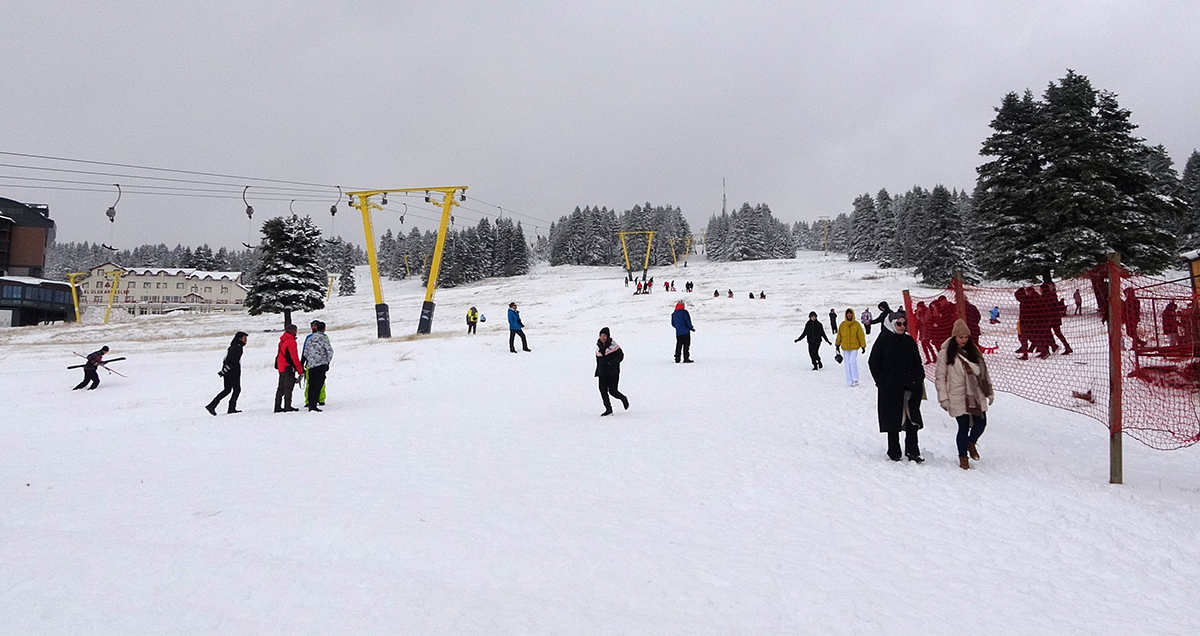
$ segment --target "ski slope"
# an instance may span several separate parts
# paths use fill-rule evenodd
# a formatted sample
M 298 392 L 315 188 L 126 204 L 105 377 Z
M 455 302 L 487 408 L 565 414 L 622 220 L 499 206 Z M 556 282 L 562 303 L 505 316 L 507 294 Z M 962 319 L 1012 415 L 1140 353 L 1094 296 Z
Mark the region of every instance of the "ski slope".
M 793 344 L 808 313 L 899 304 L 902 288 L 919 289 L 904 273 L 804 252 L 796 261 L 719 264 L 694 261 L 687 269 L 655 268 L 656 282 L 694 280 L 698 291 L 632 296 L 618 269 L 540 266 L 527 276 L 438 291 L 433 335 L 413 337 L 424 289 L 415 281 L 385 282 L 396 338 L 376 340 L 369 279 L 360 269 L 357 296 L 333 299 L 328 309 L 295 320 L 325 319 L 335 351 L 325 413 L 271 413 L 280 316 L 182 315 L 131 318 L 122 322 L 15 329 L 0 332 L 0 382 L 8 396 L 0 424 L 0 632 L 16 634 L 245 633 L 498 633 L 1171 634 L 1200 633 L 1195 597 L 1200 569 L 1200 450 L 1159 453 L 1127 440 L 1124 487 L 1107 484 L 1107 431 L 1096 421 L 999 394 L 973 471 L 957 468 L 954 422 L 931 401 L 924 405 L 923 465 L 887 461 L 865 358 L 862 387 L 848 388 L 828 346 L 823 371 L 811 372 L 804 344 Z M 606 325 L 626 353 L 620 385 L 632 406 L 604 419 L 593 373 L 595 334 Z M 202 407 L 222 387 L 216 373 L 234 331 L 251 333 L 243 359 L 242 414 L 209 416 Z M 64 367 L 103 344 L 130 360 L 113 365 L 129 378 L 104 374 L 98 391 L 69 391 L 82 374 Z M 692 365 L 674 365 L 670 311 L 684 297 L 695 324 Z M 509 354 L 505 306 L 518 301 L 532 353 Z M 474 304 L 488 318 L 467 337 L 463 315 Z

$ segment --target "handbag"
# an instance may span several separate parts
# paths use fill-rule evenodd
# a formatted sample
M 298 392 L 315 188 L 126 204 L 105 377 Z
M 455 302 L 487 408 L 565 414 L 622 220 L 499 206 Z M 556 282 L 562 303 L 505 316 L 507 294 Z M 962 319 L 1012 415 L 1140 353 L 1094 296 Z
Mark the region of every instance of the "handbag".
M 835 360 L 838 364 L 842 363 L 844 359 L 841 353 L 839 352 L 835 354 Z

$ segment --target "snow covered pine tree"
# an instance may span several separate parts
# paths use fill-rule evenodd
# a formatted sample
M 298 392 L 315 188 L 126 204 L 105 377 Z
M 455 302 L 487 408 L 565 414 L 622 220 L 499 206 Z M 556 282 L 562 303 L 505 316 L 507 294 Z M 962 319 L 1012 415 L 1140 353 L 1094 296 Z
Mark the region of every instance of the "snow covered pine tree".
M 245 305 L 251 316 L 266 313 L 284 313 L 284 325 L 291 324 L 291 312 L 296 311 L 310 311 L 323 309 L 327 283 L 326 272 L 320 265 L 321 231 L 308 217 L 301 219 L 294 215 L 290 217 L 276 217 L 263 223 L 262 257 L 253 287 L 247 295 Z

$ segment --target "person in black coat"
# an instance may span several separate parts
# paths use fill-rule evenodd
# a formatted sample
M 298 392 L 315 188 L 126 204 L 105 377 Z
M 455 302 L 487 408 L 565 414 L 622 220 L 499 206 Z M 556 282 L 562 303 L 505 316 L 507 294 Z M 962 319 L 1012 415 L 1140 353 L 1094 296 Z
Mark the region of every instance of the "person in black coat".
M 868 363 L 878 391 L 877 407 L 880 432 L 888 435 L 888 455 L 894 462 L 902 459 L 898 433 L 903 429 L 905 433 L 904 455 L 911 461 L 922 462 L 918 440 L 918 430 L 923 427 L 920 409 L 924 388 L 924 368 L 917 344 L 907 333 L 907 318 L 903 310 L 890 314 L 891 321 L 884 322 L 884 328 L 874 343 Z
M 248 339 L 248 333 L 238 331 L 234 336 L 227 351 L 221 370 L 218 375 L 224 378 L 224 389 L 204 408 L 212 415 L 216 415 L 216 408 L 220 401 L 228 395 L 231 395 L 228 406 L 228 414 L 241 412 L 236 407 L 241 388 L 240 383 L 240 361 L 244 347 Z
M 811 310 L 809 314 L 809 319 L 802 333 L 794 342 L 798 342 L 803 339 L 807 339 L 808 343 L 810 358 L 812 362 L 814 371 L 824 366 L 819 355 L 819 349 L 822 340 L 827 343 L 832 344 L 826 334 L 816 312 Z
M 886 324 L 890 317 L 894 312 L 886 301 L 882 301 L 878 303 L 877 308 L 879 312 L 870 322 L 871 325 L 878 324 Z
M 609 395 L 620 400 L 626 410 L 630 407 L 627 397 L 619 392 L 618 387 L 621 361 L 625 355 L 618 344 L 610 338 L 610 328 L 606 327 L 601 329 L 597 343 L 595 377 L 599 378 L 599 388 L 605 409 L 601 416 L 607 416 L 613 413 Z

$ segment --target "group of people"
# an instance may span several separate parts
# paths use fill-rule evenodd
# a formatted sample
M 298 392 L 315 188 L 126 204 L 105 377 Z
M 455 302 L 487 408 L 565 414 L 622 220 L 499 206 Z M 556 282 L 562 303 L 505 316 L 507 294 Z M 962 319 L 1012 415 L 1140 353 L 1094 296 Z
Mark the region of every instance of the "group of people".
M 293 324 L 286 325 L 278 343 L 274 365 L 278 378 L 274 402 L 274 413 L 300 411 L 292 405 L 294 386 L 303 379 L 305 385 L 305 406 L 309 412 L 320 412 L 325 403 L 325 381 L 333 356 L 333 349 L 326 332 L 326 323 L 314 319 L 310 324 L 311 333 L 305 338 L 302 354 L 297 345 L 297 327 Z M 205 406 L 205 410 L 215 416 L 220 402 L 229 395 L 227 414 L 240 413 L 237 403 L 241 390 L 241 359 L 248 340 L 248 333 L 239 331 L 234 336 L 228 348 L 218 375 L 223 378 L 224 388 Z
M 855 320 L 854 309 L 847 308 L 839 325 L 835 311 L 831 310 L 830 323 L 837 336 L 831 344 L 816 311 L 810 311 L 804 330 L 795 342 L 806 340 L 814 372 L 824 367 L 819 352 L 822 341 L 835 347 L 837 361 L 843 364 L 847 386 L 856 387 L 859 382 L 858 355 L 867 353 L 866 329 L 871 325 L 882 323 L 883 328 L 871 348 L 868 366 L 877 389 L 877 414 L 880 432 L 887 434 L 887 455 L 892 461 L 908 460 L 919 463 L 924 461 L 920 449 L 918 431 L 924 427 L 920 409 L 925 395 L 925 364 L 917 342 L 909 333 L 909 318 L 903 310 L 893 312 L 886 302 L 880 302 L 878 317 Z M 943 339 L 938 341 L 935 359 L 935 388 L 940 406 L 956 419 L 959 428 L 956 440 L 960 468 L 969 469 L 971 460 L 979 460 L 977 443 L 985 428 L 987 407 L 994 401 L 994 391 L 984 356 L 978 344 L 978 332 L 972 332 L 968 320 L 955 317 Z M 927 309 L 939 321 L 943 311 L 956 308 L 942 296 Z M 904 435 L 903 447 L 900 440 L 901 431 Z
M 748 294 L 749 299 L 766 299 L 765 290 L 763 290 L 756 296 L 752 291 Z M 728 289 L 727 294 L 727 298 L 734 298 L 734 293 L 732 289 Z M 713 297 L 717 298 L 721 296 L 721 292 L 717 289 L 715 289 Z
M 650 294 L 654 287 L 654 280 L 652 277 L 645 281 L 637 280 L 634 295 Z M 674 281 L 663 281 L 663 292 L 673 292 L 677 291 Z M 692 292 L 694 288 L 693 282 L 687 281 L 684 286 L 684 291 L 688 293 Z M 627 288 L 633 278 L 627 277 L 625 283 Z
M 1036 352 L 1037 358 L 1045 358 L 1060 349 L 1057 341 L 1061 341 L 1063 346 L 1062 355 L 1070 355 L 1073 350 L 1063 334 L 1061 328 L 1063 317 L 1067 315 L 1066 305 L 1058 296 L 1055 286 L 1052 282 L 1046 282 L 1039 286 L 1026 286 L 1018 289 L 1013 293 L 1018 303 L 1018 334 L 1020 345 L 1016 352 L 1021 355 L 1021 360 L 1027 360 L 1031 352 Z M 1076 298 L 1077 312 L 1081 305 L 1081 299 L 1076 289 Z

